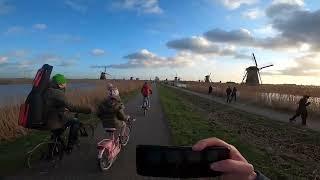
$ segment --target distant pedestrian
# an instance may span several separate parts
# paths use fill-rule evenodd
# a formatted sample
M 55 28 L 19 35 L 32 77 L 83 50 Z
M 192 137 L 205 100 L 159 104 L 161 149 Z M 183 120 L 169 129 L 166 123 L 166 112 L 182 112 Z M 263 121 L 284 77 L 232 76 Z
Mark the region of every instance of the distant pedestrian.
M 234 87 L 231 94 L 231 100 L 232 102 L 233 98 L 236 103 L 237 90 L 237 89 L 238 88 Z
M 226 88 L 227 99 L 227 103 L 230 103 L 231 101 L 231 93 L 232 91 L 229 85 L 227 89 Z
M 308 115 L 307 110 L 307 106 L 311 105 L 310 104 L 310 102 L 308 102 L 308 100 L 310 96 L 306 95 L 304 96 L 302 96 L 304 97 L 300 99 L 298 109 L 297 107 L 296 113 L 291 119 L 290 117 L 290 122 L 295 121 L 295 117 L 296 118 L 299 116 L 301 116 L 302 121 L 302 125 L 306 126 L 306 120 Z
M 213 89 L 211 85 L 209 87 L 209 92 L 207 93 L 212 94 L 212 91 Z

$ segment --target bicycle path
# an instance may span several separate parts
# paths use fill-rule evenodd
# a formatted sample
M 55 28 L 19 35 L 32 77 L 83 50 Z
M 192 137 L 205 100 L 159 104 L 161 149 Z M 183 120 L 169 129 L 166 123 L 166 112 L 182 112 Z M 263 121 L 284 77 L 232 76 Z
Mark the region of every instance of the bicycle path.
M 96 146 L 97 142 L 103 138 L 104 134 L 101 124 L 99 124 L 96 130 L 94 140 L 90 140 L 82 138 L 81 140 L 80 149 L 75 149 L 71 155 L 66 155 L 57 168 L 46 171 L 32 170 L 27 169 L 16 177 L 9 177 L 5 179 L 44 179 L 49 180 L 54 179 L 61 180 L 66 179 L 70 180 L 77 179 L 88 179 L 97 180 L 104 179 L 102 180 L 111 179 L 117 180 L 134 179 L 156 179 L 154 178 L 148 178 L 142 177 L 136 174 L 136 153 L 135 149 L 137 144 L 145 144 L 170 145 L 170 134 L 164 114 L 161 107 L 157 89 L 154 84 L 153 89 L 153 94 L 151 98 L 151 109 L 148 111 L 146 116 L 143 115 L 143 111 L 141 110 L 142 96 L 138 95 L 129 101 L 126 105 L 126 112 L 130 115 L 134 116 L 137 119 L 134 123 L 130 139 L 128 145 L 123 149 L 115 162 L 109 171 L 105 172 L 101 172 L 98 167 L 97 160 L 97 153 Z
M 294 114 L 291 114 L 270 109 L 271 108 L 265 108 L 252 105 L 248 104 L 249 103 L 237 102 L 227 103 L 225 99 L 211 95 L 200 93 L 186 89 L 171 86 L 167 86 L 170 87 L 175 88 L 193 95 L 204 98 L 209 99 L 218 103 L 229 106 L 236 109 L 252 114 L 253 114 L 266 117 L 271 119 L 274 120 L 285 122 L 289 122 L 289 118 Z M 310 116 L 307 120 L 307 128 L 309 128 L 316 131 L 320 131 L 320 123 L 319 119 L 314 119 Z M 297 118 L 296 119 L 296 123 L 301 123 L 301 119 L 299 117 Z

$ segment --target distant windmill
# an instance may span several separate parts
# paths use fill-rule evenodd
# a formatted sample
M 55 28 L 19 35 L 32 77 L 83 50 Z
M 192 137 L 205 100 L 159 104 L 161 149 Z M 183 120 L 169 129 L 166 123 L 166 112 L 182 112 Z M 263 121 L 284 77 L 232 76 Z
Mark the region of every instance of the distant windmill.
M 210 74 L 205 76 L 205 82 L 208 83 L 212 82 L 211 77 L 211 72 Z
M 265 68 L 273 66 L 273 64 L 259 68 L 255 57 L 254 53 L 252 53 L 253 58 L 255 65 L 256 66 L 251 66 L 247 68 L 246 67 L 246 72 L 243 78 L 242 83 L 243 83 L 245 79 L 246 79 L 245 83 L 249 85 L 257 85 L 262 84 L 261 76 L 259 71 Z
M 91 68 L 104 68 L 104 72 L 103 70 L 100 75 L 100 80 L 106 80 L 107 78 L 107 76 L 112 76 L 106 72 L 107 66 L 91 66 Z
M 177 71 L 175 76 L 174 79 L 175 82 L 179 82 L 181 79 L 182 78 L 178 77 Z

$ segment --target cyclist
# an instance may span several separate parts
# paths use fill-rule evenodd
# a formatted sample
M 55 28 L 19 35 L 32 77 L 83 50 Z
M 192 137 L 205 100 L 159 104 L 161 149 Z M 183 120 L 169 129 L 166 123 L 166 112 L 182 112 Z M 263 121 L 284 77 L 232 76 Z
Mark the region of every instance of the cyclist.
M 97 115 L 102 122 L 103 127 L 104 129 L 109 128 L 116 128 L 117 130 L 116 134 L 118 135 L 122 135 L 123 133 L 123 129 L 124 129 L 126 125 L 125 121 L 129 118 L 124 112 L 124 106 L 121 100 L 118 89 L 111 84 L 109 84 L 108 87 L 108 94 L 107 98 L 102 101 L 98 106 L 97 111 Z
M 151 108 L 150 107 L 150 99 L 149 97 L 152 93 L 151 85 L 150 87 L 149 84 L 146 82 L 145 82 L 141 90 L 141 94 L 143 95 L 143 104 L 146 99 L 147 103 L 147 107 Z M 142 106 L 143 108 L 143 105 Z
M 68 136 L 67 152 L 71 152 L 74 144 L 78 141 L 78 133 L 80 122 L 73 118 L 67 117 L 67 112 L 90 113 L 91 109 L 87 107 L 76 106 L 70 103 L 67 99 L 65 95 L 65 91 L 67 86 L 67 81 L 63 74 L 57 74 L 53 76 L 49 86 L 44 95 L 46 114 L 47 124 L 48 128 L 52 131 L 54 135 L 60 136 L 63 132 L 66 127 L 70 127 L 69 138 Z

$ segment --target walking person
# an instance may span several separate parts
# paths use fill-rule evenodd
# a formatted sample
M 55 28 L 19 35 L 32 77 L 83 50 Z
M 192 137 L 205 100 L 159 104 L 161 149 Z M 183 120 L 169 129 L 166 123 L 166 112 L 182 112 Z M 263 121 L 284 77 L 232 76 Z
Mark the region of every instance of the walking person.
M 296 113 L 291 119 L 290 117 L 290 122 L 291 122 L 295 121 L 295 117 L 296 118 L 299 116 L 301 116 L 302 121 L 302 125 L 305 126 L 306 124 L 306 120 L 308 115 L 307 110 L 307 106 L 311 105 L 310 104 L 310 102 L 308 102 L 308 100 L 310 96 L 306 95 L 304 96 L 300 99 L 298 107 L 296 111 Z
M 212 89 L 213 91 L 212 85 L 209 86 L 209 90 L 208 94 L 212 94 Z
M 232 91 L 229 85 L 227 89 L 226 88 L 227 99 L 227 103 L 230 103 L 231 101 L 231 93 Z
M 236 103 L 237 90 L 237 89 L 238 88 L 234 87 L 231 94 L 231 100 L 232 102 L 233 98 Z

